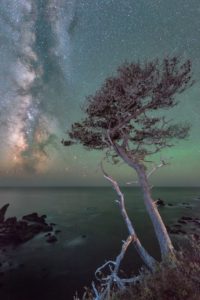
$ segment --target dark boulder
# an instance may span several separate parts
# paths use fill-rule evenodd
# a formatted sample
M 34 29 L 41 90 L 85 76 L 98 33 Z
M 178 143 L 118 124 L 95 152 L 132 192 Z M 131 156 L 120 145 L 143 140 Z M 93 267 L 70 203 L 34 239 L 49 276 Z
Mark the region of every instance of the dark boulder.
M 27 226 L 28 228 L 28 223 L 26 221 L 22 221 L 20 219 L 17 223 L 17 228 L 19 228 L 23 230 L 26 230 Z
M 196 219 L 192 221 L 194 224 L 200 226 L 200 220 L 196 220 Z
M 186 234 L 186 231 L 185 231 L 181 229 L 177 229 L 173 228 L 174 229 L 170 229 L 169 233 L 174 234 Z
M 51 236 L 51 233 L 50 232 L 46 234 L 43 236 L 47 237 Z
M 187 222 L 183 220 L 178 220 L 178 223 L 183 224 L 187 224 Z
M 185 230 L 179 229 L 179 233 L 182 234 L 186 234 L 187 232 Z
M 9 204 L 5 204 L 0 210 L 0 223 L 3 223 L 4 221 L 6 212 L 9 206 Z
M 45 224 L 44 224 L 43 228 L 43 232 L 49 232 L 53 230 L 53 227 L 51 225 Z
M 41 224 L 30 224 L 27 229 L 27 233 L 29 231 L 33 233 L 33 234 L 37 234 L 43 231 L 43 225 Z
M 182 216 L 181 219 L 187 221 L 192 221 L 194 219 L 192 217 L 184 216 Z
M 17 218 L 15 217 L 10 217 L 9 219 L 8 217 L 4 223 L 9 226 L 15 226 L 17 223 Z
M 57 242 L 57 239 L 55 235 L 52 235 L 48 237 L 46 241 L 49 243 L 53 243 Z
M 178 234 L 179 230 L 177 229 L 175 229 L 169 228 L 168 231 L 170 234 Z
M 159 198 L 155 201 L 155 202 L 157 206 L 165 206 L 165 204 L 164 200 L 163 200 Z
M 41 218 L 46 219 L 47 217 L 45 214 L 41 216 Z
M 174 224 L 176 225 L 172 225 L 177 228 L 181 228 L 183 226 L 179 224 Z
M 39 217 L 37 213 L 34 212 L 34 213 L 29 214 L 22 217 L 22 219 L 30 222 L 42 223 L 43 225 L 45 222 L 45 220 L 46 216 L 44 215 L 40 217 Z

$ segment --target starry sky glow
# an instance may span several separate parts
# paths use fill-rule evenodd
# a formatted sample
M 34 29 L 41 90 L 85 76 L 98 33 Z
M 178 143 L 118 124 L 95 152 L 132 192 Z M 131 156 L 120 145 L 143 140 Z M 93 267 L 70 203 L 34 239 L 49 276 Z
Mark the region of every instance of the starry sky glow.
M 80 146 L 65 149 L 60 143 L 71 123 L 80 119 L 82 114 L 80 107 L 84 102 L 86 96 L 93 93 L 99 88 L 106 77 L 114 73 L 117 67 L 125 61 L 143 61 L 156 58 L 162 58 L 166 55 L 180 55 L 184 59 L 191 58 L 193 65 L 193 76 L 196 82 L 192 88 L 181 95 L 181 104 L 169 113 L 170 117 L 180 121 L 185 120 L 192 124 L 191 135 L 187 140 L 179 143 L 172 149 L 168 149 L 162 152 L 162 157 L 172 158 L 171 165 L 159 171 L 152 179 L 153 183 L 160 185 L 185 185 L 198 186 L 200 177 L 200 137 L 199 133 L 200 123 L 200 4 L 199 0 L 148 0 L 38 0 L 2 0 L 0 10 L 0 138 L 1 142 L 0 153 L 0 186 L 57 185 L 102 185 L 106 184 L 101 173 L 98 168 L 98 162 L 102 157 L 102 153 L 94 151 L 87 152 Z M 134 178 L 134 172 L 124 165 L 106 167 L 123 185 Z

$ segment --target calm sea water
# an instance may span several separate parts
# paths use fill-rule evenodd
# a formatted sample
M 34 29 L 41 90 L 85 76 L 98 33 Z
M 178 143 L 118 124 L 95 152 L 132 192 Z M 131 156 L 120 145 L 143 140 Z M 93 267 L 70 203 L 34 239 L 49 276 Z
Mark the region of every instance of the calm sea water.
M 4 262 L 4 269 L 0 268 L 0 297 L 4 300 L 38 300 L 45 299 L 67 300 L 72 298 L 75 291 L 83 292 L 83 287 L 89 285 L 94 277 L 94 271 L 108 259 L 113 259 L 119 253 L 122 242 L 127 236 L 127 231 L 122 219 L 116 201 L 117 196 L 111 188 L 1 188 L 0 190 L 0 206 L 11 203 L 6 216 L 15 216 L 19 218 L 26 214 L 34 212 L 47 215 L 47 223 L 57 223 L 55 229 L 62 230 L 57 236 L 59 241 L 54 244 L 48 244 L 43 234 L 7 253 L 4 259 L 8 261 L 7 268 Z M 180 217 L 184 215 L 200 216 L 200 188 L 154 188 L 153 193 L 155 199 L 159 197 L 174 205 L 159 209 L 167 225 L 173 224 Z M 138 234 L 144 245 L 152 255 L 159 259 L 159 249 L 153 233 L 152 227 L 144 208 L 142 197 L 139 188 L 123 188 L 128 211 Z M 130 248 L 123 265 L 126 272 L 137 271 L 141 263 L 133 248 Z M 180 203 L 189 202 L 192 208 L 187 208 Z M 1 252 L 1 260 L 5 254 Z

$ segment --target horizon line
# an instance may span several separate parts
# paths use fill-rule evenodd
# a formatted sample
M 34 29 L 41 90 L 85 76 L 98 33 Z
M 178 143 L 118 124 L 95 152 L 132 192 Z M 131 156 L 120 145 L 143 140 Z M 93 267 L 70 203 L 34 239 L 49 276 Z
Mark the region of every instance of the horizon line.
M 70 186 L 64 185 L 36 185 L 28 186 L 30 185 L 24 186 L 26 185 L 7 185 L 1 186 L 0 184 L 0 188 L 109 188 L 113 186 L 109 185 L 68 185 Z M 157 185 L 159 186 L 155 186 L 152 188 L 200 188 L 200 186 L 193 186 L 191 185 L 185 186 L 176 185 L 178 186 L 172 185 L 174 186 L 170 185 L 161 186 Z M 139 186 L 123 185 L 119 185 L 122 187 L 133 188 L 142 188 Z

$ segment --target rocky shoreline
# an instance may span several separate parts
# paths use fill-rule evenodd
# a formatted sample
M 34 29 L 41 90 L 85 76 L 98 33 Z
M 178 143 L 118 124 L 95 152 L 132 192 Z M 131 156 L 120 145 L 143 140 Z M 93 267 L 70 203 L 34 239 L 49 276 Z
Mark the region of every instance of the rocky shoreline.
M 177 219 L 176 223 L 170 225 L 166 225 L 167 230 L 170 235 L 191 235 L 195 240 L 199 240 L 200 238 L 200 218 L 183 215 L 178 219 Z M 190 203 L 186 202 L 180 203 L 179 205 L 175 205 L 170 203 L 166 203 L 163 199 L 159 198 L 155 201 L 155 203 L 159 209 L 161 209 L 165 207 L 179 207 L 181 206 L 186 208 L 187 209 L 192 209 L 192 205 Z
M 200 218 L 196 217 L 183 216 L 177 220 L 177 223 L 173 224 L 170 226 L 166 226 L 167 230 L 170 234 L 178 234 L 185 235 L 190 234 L 195 240 L 199 240 L 200 238 Z
M 40 233 L 48 233 L 45 235 L 47 243 L 53 243 L 57 241 L 57 238 L 54 233 L 54 228 L 55 224 L 51 223 L 49 225 L 46 221 L 47 216 L 43 215 L 39 216 L 36 212 L 26 215 L 25 215 L 19 220 L 15 217 L 10 217 L 6 219 L 5 215 L 10 204 L 5 204 L 0 210 L 0 248 L 11 246 L 16 246 L 24 243 L 30 240 Z M 56 231 L 59 232 L 59 230 Z

